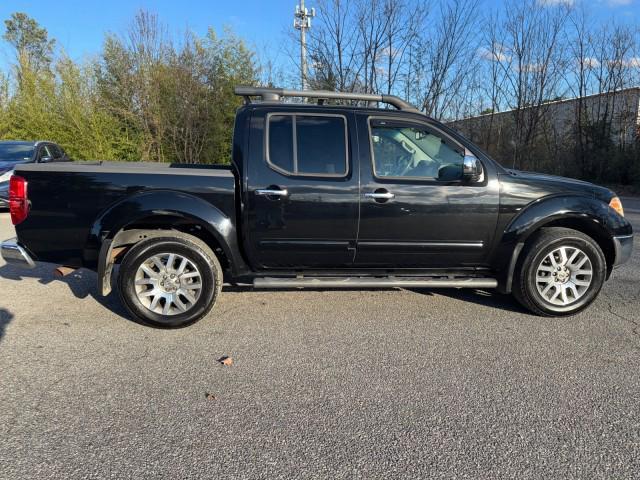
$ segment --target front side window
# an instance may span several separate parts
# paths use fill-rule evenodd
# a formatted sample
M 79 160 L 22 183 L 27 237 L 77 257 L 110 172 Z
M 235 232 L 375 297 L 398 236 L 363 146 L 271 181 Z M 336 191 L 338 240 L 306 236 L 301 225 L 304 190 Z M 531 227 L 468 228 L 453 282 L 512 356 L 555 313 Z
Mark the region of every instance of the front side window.
M 405 125 L 375 120 L 371 120 L 371 147 L 373 158 L 375 175 L 382 178 L 386 177 L 395 178 L 419 178 L 436 179 L 442 181 L 452 181 L 462 179 L 464 152 L 461 148 L 450 144 L 440 136 L 424 127 L 410 124 Z
M 268 163 L 277 170 L 290 175 L 334 176 L 345 176 L 348 170 L 347 155 L 346 121 L 343 116 L 329 115 L 275 114 L 268 117 L 268 143 L 267 147 Z

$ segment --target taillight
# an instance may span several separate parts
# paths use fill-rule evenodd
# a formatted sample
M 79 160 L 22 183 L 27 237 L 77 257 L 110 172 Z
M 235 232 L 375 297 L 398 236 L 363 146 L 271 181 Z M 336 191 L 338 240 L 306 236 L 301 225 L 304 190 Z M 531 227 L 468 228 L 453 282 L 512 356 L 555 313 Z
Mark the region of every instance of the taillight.
M 27 218 L 29 211 L 29 207 L 27 195 L 27 181 L 23 178 L 14 174 L 10 179 L 9 184 L 9 206 L 11 218 L 13 225 L 16 225 L 22 222 Z

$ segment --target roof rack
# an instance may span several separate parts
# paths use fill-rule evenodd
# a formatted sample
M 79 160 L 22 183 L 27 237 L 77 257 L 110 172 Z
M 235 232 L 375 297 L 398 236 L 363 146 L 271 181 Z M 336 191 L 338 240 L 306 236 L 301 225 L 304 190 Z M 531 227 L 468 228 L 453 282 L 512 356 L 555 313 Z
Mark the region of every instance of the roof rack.
M 251 102 L 250 97 L 260 97 L 262 101 L 267 101 L 276 102 L 281 100 L 281 97 L 296 97 L 326 99 L 339 99 L 361 101 L 386 103 L 395 107 L 399 110 L 416 112 L 420 113 L 418 109 L 396 96 L 390 95 L 381 95 L 358 93 L 351 93 L 320 90 L 295 90 L 275 88 L 239 86 L 235 88 L 235 94 L 244 97 L 247 103 Z

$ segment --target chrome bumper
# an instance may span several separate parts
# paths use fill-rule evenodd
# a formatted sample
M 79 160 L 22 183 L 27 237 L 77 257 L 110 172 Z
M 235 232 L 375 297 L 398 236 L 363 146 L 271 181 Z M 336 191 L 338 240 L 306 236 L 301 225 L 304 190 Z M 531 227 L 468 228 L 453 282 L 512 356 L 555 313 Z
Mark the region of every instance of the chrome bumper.
M 629 235 L 619 236 L 614 236 L 613 238 L 615 250 L 615 256 L 614 267 L 615 267 L 627 262 L 630 258 L 632 254 L 633 246 L 633 234 Z
M 0 254 L 7 264 L 31 268 L 35 268 L 35 264 L 33 260 L 23 247 L 16 241 L 18 240 L 15 238 L 3 241 L 0 245 Z

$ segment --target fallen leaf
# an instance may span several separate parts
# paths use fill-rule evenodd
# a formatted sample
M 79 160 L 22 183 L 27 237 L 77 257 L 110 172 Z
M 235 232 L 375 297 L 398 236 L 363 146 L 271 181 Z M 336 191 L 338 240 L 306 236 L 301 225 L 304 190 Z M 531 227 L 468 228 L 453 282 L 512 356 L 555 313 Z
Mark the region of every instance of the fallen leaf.
M 220 358 L 219 357 L 218 362 L 221 364 L 225 366 L 229 366 L 233 365 L 233 360 L 231 357 L 227 356 L 224 356 Z

